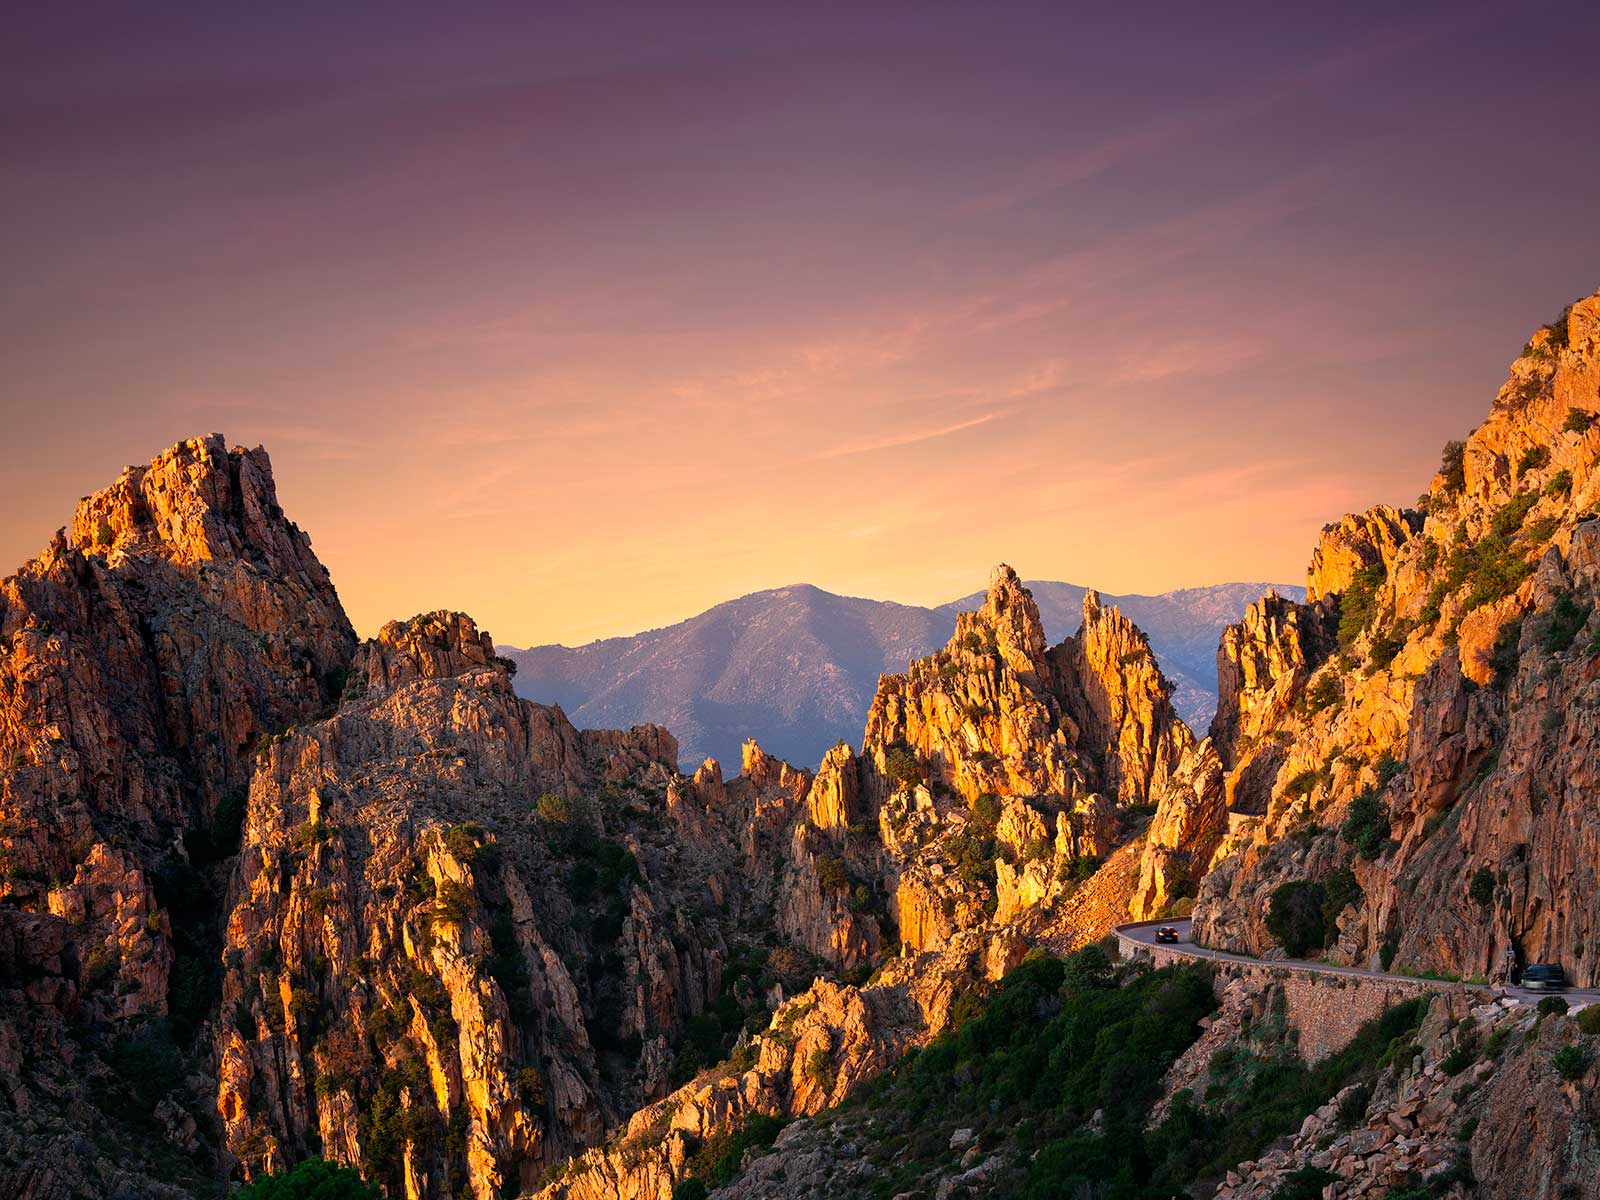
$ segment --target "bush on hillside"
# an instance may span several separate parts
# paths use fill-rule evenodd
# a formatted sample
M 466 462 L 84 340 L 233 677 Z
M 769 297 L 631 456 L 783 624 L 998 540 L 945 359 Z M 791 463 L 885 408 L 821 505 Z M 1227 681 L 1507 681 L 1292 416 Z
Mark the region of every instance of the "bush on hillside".
M 233 1195 L 233 1200 L 383 1200 L 378 1188 L 364 1181 L 357 1170 L 316 1158 L 301 1161 L 287 1172 L 265 1176 L 246 1185 Z
M 1496 881 L 1494 872 L 1486 866 L 1478 869 L 1473 876 L 1468 891 L 1469 897 L 1481 907 L 1487 909 L 1493 903 Z
M 1377 593 L 1386 579 L 1386 573 L 1382 562 L 1366 565 L 1356 570 L 1349 585 L 1339 597 L 1339 614 L 1338 639 L 1341 649 L 1349 649 L 1370 623 L 1376 612 Z
M 1389 815 L 1376 791 L 1368 790 L 1357 795 L 1352 801 L 1346 817 L 1340 828 L 1341 837 L 1363 858 L 1370 861 L 1379 858 L 1388 845 L 1391 826 Z
M 923 771 L 914 754 L 904 745 L 897 745 L 890 748 L 885 757 L 885 769 L 891 779 L 904 787 L 914 787 L 924 781 Z
M 1443 479 L 1445 492 L 1459 492 L 1465 489 L 1464 462 L 1464 441 L 1453 440 L 1447 443 L 1442 451 L 1439 472 Z
M 1323 909 L 1327 892 L 1322 883 L 1310 881 L 1292 881 L 1278 886 L 1272 893 L 1265 926 L 1290 957 L 1303 959 L 1310 951 L 1322 949 L 1325 942 L 1326 922 Z
M 1569 1045 L 1563 1047 L 1553 1055 L 1552 1064 L 1562 1079 L 1570 1081 L 1578 1079 L 1587 1071 L 1588 1057 L 1583 1048 L 1577 1045 Z

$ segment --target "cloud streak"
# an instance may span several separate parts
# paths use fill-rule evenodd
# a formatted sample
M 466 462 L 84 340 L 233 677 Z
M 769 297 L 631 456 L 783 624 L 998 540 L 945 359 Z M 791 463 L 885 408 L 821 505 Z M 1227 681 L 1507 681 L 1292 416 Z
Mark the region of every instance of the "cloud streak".
M 852 457 L 908 447 L 947 438 L 959 433 L 986 425 L 1012 415 L 1009 410 L 995 410 L 973 418 L 934 428 L 855 442 L 825 449 L 811 456 L 813 461 L 819 461 Z

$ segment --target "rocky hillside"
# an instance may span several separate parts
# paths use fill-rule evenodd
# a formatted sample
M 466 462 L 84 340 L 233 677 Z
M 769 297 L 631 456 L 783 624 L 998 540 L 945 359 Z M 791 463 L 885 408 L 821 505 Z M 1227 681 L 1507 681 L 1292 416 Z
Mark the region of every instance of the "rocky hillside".
M 1305 589 L 1299 585 L 1240 582 L 1174 590 L 1154 595 L 1102 595 L 1102 602 L 1116 608 L 1143 631 L 1171 684 L 1173 705 L 1190 729 L 1205 730 L 1214 715 L 1218 693 L 1217 648 L 1223 630 L 1240 619 L 1249 606 L 1271 590 L 1295 600 L 1305 599 Z M 1026 582 L 1037 603 L 1048 638 L 1063 639 L 1078 627 L 1087 587 L 1064 582 L 1032 581 Z M 937 610 L 951 618 L 982 603 L 982 593 L 976 593 L 942 606 Z
M 713 757 L 730 766 L 739 761 L 741 743 L 750 736 L 789 761 L 814 765 L 838 738 L 855 738 L 862 728 L 880 673 L 903 671 L 908 662 L 931 653 L 949 639 L 959 613 L 982 605 L 982 591 L 933 609 L 839 596 L 802 584 L 745 596 L 670 627 L 575 647 L 500 648 L 518 667 L 518 694 L 542 703 L 558 704 L 581 726 L 621 727 L 652 720 L 674 730 L 687 760 Z M 1233 583 L 1160 594 L 1104 597 L 1143 629 L 1172 684 L 1174 706 L 1192 728 L 1205 728 L 1216 706 L 1216 646 L 1222 630 L 1271 587 L 1267 584 Z M 1059 641 L 1078 629 L 1086 588 L 1068 583 L 1030 582 L 1048 640 Z M 1302 600 L 1303 588 L 1278 585 L 1279 593 Z
M 1129 906 L 1147 814 L 1185 788 L 1196 750 L 1142 633 L 1090 592 L 1078 635 L 1050 649 L 1034 600 L 1007 567 L 943 649 L 880 683 L 861 753 L 837 744 L 813 773 L 745 744 L 735 779 L 712 761 L 680 774 L 677 742 L 661 727 L 579 731 L 560 710 L 516 696 L 508 662 L 466 615 L 442 611 L 392 623 L 358 646 L 326 573 L 276 502 L 268 457 L 208 438 L 177 446 L 81 504 L 69 531 L 3 586 L 3 709 L 0 1043 L 0 1196 L 205 1196 L 316 1154 L 354 1165 L 392 1196 L 497 1198 L 551 1185 L 560 1195 L 662 1195 L 685 1175 L 689 1142 L 725 1136 L 759 1114 L 814 1112 L 841 1099 L 950 1024 L 961 998 L 1042 943 L 1068 949 L 1102 933 Z
M 222 945 L 216 903 L 237 838 L 258 747 L 276 731 L 327 710 L 341 687 L 356 641 L 324 569 L 278 506 L 265 453 L 233 449 L 214 437 L 181 444 L 80 502 L 73 520 L 38 557 L 0 585 L 0 1059 L 8 1117 L 0 1122 L 0 1195 L 169 1194 L 219 1178 L 220 1144 L 204 1086 L 194 1084 L 178 1043 L 190 1043 L 214 1007 Z
M 1492 1193 L 1584 1194 L 1597 1162 L 1587 1100 L 1590 1025 L 1441 1007 L 1395 1010 L 1323 1065 L 1300 1063 L 1270 991 L 1234 997 L 1194 969 L 1111 965 L 1093 943 L 1121 918 L 1193 910 L 1201 937 L 1241 949 L 1468 977 L 1494 976 L 1507 961 L 1559 961 L 1583 983 L 1598 972 L 1594 790 L 1600 662 L 1600 296 L 1534 334 L 1483 426 L 1450 448 L 1416 509 L 1375 508 L 1327 526 L 1313 555 L 1305 598 L 1263 596 L 1220 639 L 1218 712 L 1207 739 L 1192 733 L 1141 628 L 1092 591 L 1082 595 L 1076 632 L 1052 646 L 1035 597 L 1006 566 L 941 647 L 876 682 L 859 751 L 841 740 L 806 770 L 744 741 L 732 779 L 712 760 L 690 770 L 666 729 L 579 730 L 561 708 L 520 697 L 490 637 L 460 612 L 421 613 L 358 645 L 324 569 L 277 503 L 267 456 L 211 437 L 180 444 L 81 502 L 70 528 L 0 588 L 0 1199 L 208 1197 L 316 1154 L 353 1166 L 395 1198 L 669 1199 L 720 1185 L 731 1195 L 784 1195 L 791 1182 L 842 1194 L 1094 1194 L 1111 1187 L 1253 1196 L 1405 1188 L 1462 1196 L 1469 1170 Z M 1521 1122 L 1532 1130 L 1528 1154 L 1488 1131 Z
M 1411 511 L 1379 506 L 1327 526 L 1311 559 L 1306 604 L 1269 595 L 1224 635 L 1219 659 L 1222 693 L 1212 741 L 1226 768 L 1226 811 L 1210 831 L 1221 838 L 1200 889 L 1196 918 L 1203 938 L 1254 952 L 1323 953 L 1335 961 L 1491 979 L 1513 963 L 1556 962 L 1583 984 L 1600 980 L 1600 916 L 1594 884 L 1600 854 L 1591 783 L 1600 755 L 1595 692 L 1600 664 L 1600 522 L 1594 518 L 1600 495 L 1600 298 L 1590 296 L 1532 335 L 1482 425 L 1444 450 L 1440 469 Z
M 1003 1196 L 1034 1200 L 1107 1193 L 1257 1200 L 1291 1197 L 1519 1200 L 1528 1196 L 1600 1197 L 1600 1146 L 1593 1082 L 1600 1051 L 1600 1013 L 1590 1007 L 1569 1017 L 1561 1000 L 1548 1013 L 1455 995 L 1420 996 L 1393 1006 L 1332 1055 L 1308 1056 L 1288 1015 L 1282 982 L 1215 979 L 1199 968 L 1116 963 L 1092 945 L 1064 960 L 1035 956 L 994 985 L 953 1030 L 902 1060 L 882 1083 L 826 1113 L 750 1128 L 738 1162 L 702 1159 L 714 1200 L 794 1200 L 814 1196 Z

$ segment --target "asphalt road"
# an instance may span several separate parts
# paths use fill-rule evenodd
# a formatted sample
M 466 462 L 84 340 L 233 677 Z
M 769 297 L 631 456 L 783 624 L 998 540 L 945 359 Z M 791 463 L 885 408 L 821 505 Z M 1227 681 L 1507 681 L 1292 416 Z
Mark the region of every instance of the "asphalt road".
M 1192 942 L 1191 921 L 1185 918 L 1162 922 L 1177 930 L 1179 940 L 1176 945 L 1168 944 L 1163 948 L 1191 957 L 1238 963 L 1263 963 L 1270 966 L 1284 966 L 1317 973 L 1375 979 L 1410 978 L 1382 971 L 1299 960 L 1261 960 L 1246 956 L 1197 946 Z M 1545 996 L 1558 993 L 1574 1007 L 1600 1002 L 1600 989 L 1571 988 L 1559 993 L 1541 992 L 1515 987 L 1502 990 L 1505 996 L 1522 1004 L 1535 1004 Z M 1119 926 L 1116 930 L 1119 936 L 1145 945 L 1156 946 L 1157 924 Z M 1483 988 L 1487 991 L 1500 991 L 1496 989 Z

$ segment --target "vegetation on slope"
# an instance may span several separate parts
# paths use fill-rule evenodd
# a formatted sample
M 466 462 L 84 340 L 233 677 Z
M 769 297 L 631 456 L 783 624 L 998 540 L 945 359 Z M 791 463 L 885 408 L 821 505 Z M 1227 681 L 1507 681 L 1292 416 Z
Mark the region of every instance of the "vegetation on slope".
M 957 1164 L 971 1145 L 1010 1164 L 985 1185 L 1028 1200 L 1074 1195 L 1140 1200 L 1180 1196 L 1197 1183 L 1217 1180 L 1237 1163 L 1256 1157 L 1274 1140 L 1297 1129 L 1305 1117 L 1351 1083 L 1372 1082 L 1398 1055 L 1422 1017 L 1421 1004 L 1407 1001 L 1365 1027 L 1344 1051 L 1310 1068 L 1300 1062 L 1280 994 L 1268 1017 L 1251 1031 L 1249 1047 L 1230 1047 L 1213 1060 L 1205 1093 L 1179 1092 L 1161 1123 L 1149 1129 L 1168 1068 L 1200 1035 L 1200 1021 L 1217 1007 L 1208 968 L 1199 964 L 1157 969 L 1114 965 L 1097 944 L 1062 960 L 1035 952 L 980 999 L 965 1004 L 957 1027 L 903 1060 L 893 1072 L 818 1121 L 848 1125 L 877 1171 L 864 1194 L 883 1198 L 928 1188 L 933 1179 L 962 1170 Z

